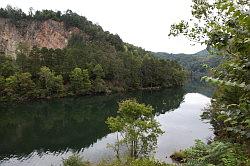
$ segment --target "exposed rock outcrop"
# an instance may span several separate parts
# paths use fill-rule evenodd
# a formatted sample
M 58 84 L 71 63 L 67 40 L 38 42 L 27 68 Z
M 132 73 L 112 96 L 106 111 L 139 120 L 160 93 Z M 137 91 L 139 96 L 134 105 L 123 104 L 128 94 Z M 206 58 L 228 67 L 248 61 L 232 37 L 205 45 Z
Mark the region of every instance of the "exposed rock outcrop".
M 80 30 L 77 28 L 70 28 L 66 29 L 63 22 L 58 22 L 53 20 L 39 21 L 31 21 L 27 20 L 23 21 L 19 21 L 19 22 L 14 24 L 8 19 L 0 18 L 0 52 L 10 55 L 15 57 L 15 52 L 17 47 L 19 43 L 23 43 L 27 44 L 30 48 L 33 46 L 44 47 L 56 49 L 57 48 L 61 49 L 67 46 L 68 40 L 73 33 L 80 33 Z

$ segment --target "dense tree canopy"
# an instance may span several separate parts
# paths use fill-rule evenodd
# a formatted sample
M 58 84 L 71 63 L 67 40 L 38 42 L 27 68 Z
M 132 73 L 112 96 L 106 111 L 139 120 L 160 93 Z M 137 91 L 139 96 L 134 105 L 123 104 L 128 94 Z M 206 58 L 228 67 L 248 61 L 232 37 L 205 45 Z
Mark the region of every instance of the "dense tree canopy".
M 114 91 L 120 91 L 147 88 L 153 88 L 181 86 L 184 82 L 186 73 L 183 68 L 173 61 L 167 60 L 160 60 L 154 57 L 152 53 L 143 49 L 123 42 L 118 35 L 114 35 L 107 32 L 103 31 L 101 27 L 92 23 L 82 16 L 76 14 L 69 10 L 64 13 L 58 11 L 56 12 L 49 10 L 37 11 L 33 13 L 32 9 L 28 15 L 17 9 L 9 6 L 5 9 L 0 9 L 0 16 L 8 19 L 12 21 L 14 25 L 18 27 L 20 23 L 29 23 L 29 21 L 44 21 L 50 19 L 63 22 L 65 28 L 74 27 L 80 28 L 81 32 L 76 34 L 72 34 L 68 41 L 68 46 L 63 49 L 55 49 L 41 48 L 34 46 L 30 49 L 26 42 L 19 43 L 16 52 L 16 59 L 7 58 L 9 55 L 0 56 L 0 72 L 2 83 L 5 84 L 8 77 L 15 75 L 15 73 L 30 73 L 30 79 L 35 83 L 35 90 L 34 95 L 24 99 L 29 99 L 55 97 L 61 97 L 67 95 L 83 95 L 93 93 L 104 93 Z M 1 98 L 0 101 L 9 101 L 5 98 Z M 12 93 L 18 93 L 13 90 Z M 0 96 L 5 96 L 5 94 L 1 94 Z M 14 100 L 20 100 L 15 98 Z
M 172 54 L 161 52 L 159 52 L 155 53 L 155 56 L 160 58 L 163 59 L 175 60 L 187 70 L 192 79 L 199 79 L 204 76 L 210 74 L 209 69 L 210 68 L 214 68 L 218 66 L 223 60 L 223 57 L 221 56 L 216 55 L 216 53 L 208 49 L 197 52 L 198 53 L 193 54 L 182 54 L 184 53 L 178 54 Z
M 75 68 L 70 74 L 70 78 L 71 88 L 74 93 L 79 94 L 77 93 L 82 93 L 89 90 L 91 86 L 91 83 L 89 79 L 89 74 L 87 69 Z

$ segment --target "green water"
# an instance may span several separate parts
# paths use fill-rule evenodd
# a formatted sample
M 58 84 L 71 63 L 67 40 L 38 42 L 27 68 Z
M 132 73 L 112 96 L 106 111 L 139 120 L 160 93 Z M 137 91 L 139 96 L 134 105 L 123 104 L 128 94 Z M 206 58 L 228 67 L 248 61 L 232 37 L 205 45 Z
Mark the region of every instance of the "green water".
M 188 115 L 192 115 L 187 122 L 199 128 L 196 134 L 187 134 L 191 139 L 183 142 L 186 143 L 178 148 L 190 146 L 197 135 L 204 139 L 213 132 L 208 133 L 209 126 L 200 127 L 203 122 L 201 122 L 198 115 L 206 103 L 209 103 L 210 97 L 212 91 L 205 87 L 193 84 L 187 84 L 184 88 L 176 88 L 157 91 L 143 91 L 121 94 L 116 94 L 105 96 L 89 96 L 74 98 L 68 98 L 28 103 L 9 106 L 0 106 L 0 165 L 60 165 L 62 160 L 74 152 L 86 157 L 92 161 L 96 161 L 108 155 L 112 156 L 112 152 L 106 148 L 106 144 L 114 142 L 113 136 L 109 131 L 104 121 L 110 116 L 115 116 L 118 102 L 124 99 L 131 98 L 135 98 L 139 101 L 152 105 L 155 109 L 156 116 L 163 126 L 168 121 L 172 123 L 169 119 L 173 120 L 173 124 L 167 125 L 169 127 L 177 125 L 183 122 L 178 122 L 178 116 L 182 116 L 183 110 L 190 109 L 188 105 L 184 105 L 191 101 L 199 104 L 190 110 L 197 110 L 198 114 L 190 112 Z M 160 148 L 157 153 L 159 159 L 164 160 L 164 156 L 172 150 L 165 151 Z M 164 140 L 171 139 L 177 140 L 173 137 L 176 136 L 178 139 L 178 133 L 161 137 L 160 142 Z M 182 144 L 175 141 L 176 145 L 172 144 L 165 148 L 169 149 L 174 148 Z M 178 131 L 178 129 L 166 128 L 167 132 Z M 181 133 L 186 132 L 181 130 L 184 127 L 179 127 Z M 191 119 L 194 115 L 197 119 Z M 198 133 L 203 133 L 204 129 L 204 134 L 199 135 Z

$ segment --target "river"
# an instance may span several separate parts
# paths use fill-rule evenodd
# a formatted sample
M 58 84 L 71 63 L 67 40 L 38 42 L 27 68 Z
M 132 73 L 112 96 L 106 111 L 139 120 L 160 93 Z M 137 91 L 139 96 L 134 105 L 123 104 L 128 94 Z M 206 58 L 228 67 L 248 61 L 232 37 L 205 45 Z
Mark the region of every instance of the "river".
M 162 128 L 165 133 L 159 137 L 157 150 L 155 156 L 159 160 L 171 163 L 169 156 L 174 152 L 188 147 L 194 144 L 195 139 L 200 139 L 206 141 L 214 137 L 212 127 L 209 123 L 200 120 L 200 115 L 205 107 L 210 104 L 210 98 L 213 90 L 205 85 L 200 84 L 195 81 L 186 85 L 182 88 L 176 88 L 157 91 L 141 91 L 122 94 L 116 94 L 105 96 L 89 96 L 74 98 L 54 99 L 56 100 L 34 102 L 8 106 L 0 106 L 0 166 L 33 166 L 56 165 L 62 164 L 62 160 L 75 153 L 92 162 L 97 162 L 103 159 L 112 159 L 114 155 L 112 151 L 107 148 L 107 144 L 115 142 L 115 135 L 108 130 L 105 120 L 110 116 L 115 116 L 118 102 L 124 99 L 131 98 L 135 98 L 140 102 L 152 105 L 155 109 L 155 117 L 160 123 Z

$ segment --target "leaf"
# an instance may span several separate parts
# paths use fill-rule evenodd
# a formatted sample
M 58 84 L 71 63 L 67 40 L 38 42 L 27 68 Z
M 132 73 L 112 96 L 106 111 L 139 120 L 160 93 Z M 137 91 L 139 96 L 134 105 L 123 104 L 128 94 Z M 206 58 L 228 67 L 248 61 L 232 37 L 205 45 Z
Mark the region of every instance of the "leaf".
M 227 118 L 227 115 L 223 114 L 222 114 L 218 116 L 217 119 L 223 121 Z
M 241 13 L 238 9 L 233 15 L 233 17 L 238 17 Z
M 250 127 L 250 119 L 248 119 L 243 122 L 247 123 L 247 126 Z
M 225 123 L 231 121 L 233 119 L 231 118 L 226 118 L 228 119 L 224 120 Z
M 232 6 L 230 6 L 228 12 L 230 13 L 234 11 L 236 9 Z
M 246 136 L 249 140 L 250 136 L 250 132 L 247 132 L 246 135 Z

